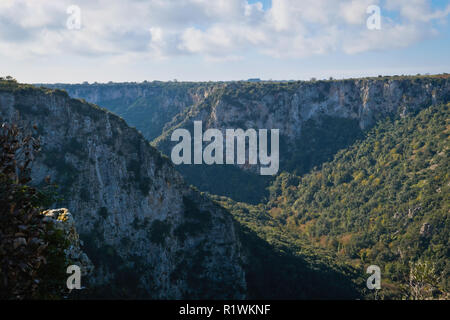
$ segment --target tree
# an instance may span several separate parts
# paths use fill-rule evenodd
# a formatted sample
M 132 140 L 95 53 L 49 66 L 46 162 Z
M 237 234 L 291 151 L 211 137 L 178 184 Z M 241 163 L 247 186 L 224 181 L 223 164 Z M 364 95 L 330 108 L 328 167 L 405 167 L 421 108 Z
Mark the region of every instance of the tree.
M 9 76 L 4 77 L 0 77 L 0 81 L 6 81 L 17 82 L 17 80 L 11 76 L 7 75 Z
M 64 251 L 66 243 L 60 234 L 56 232 L 53 225 L 46 223 L 43 218 L 41 206 L 48 204 L 47 194 L 27 185 L 31 182 L 30 173 L 30 165 L 34 159 L 34 155 L 40 148 L 39 140 L 23 133 L 21 129 L 15 124 L 1 123 L 0 128 L 0 299 L 58 298 L 62 296 L 64 280 L 60 278 L 66 272 L 61 262 L 66 260 Z M 55 268 L 55 262 L 60 273 L 56 274 L 48 268 Z
M 427 261 L 420 260 L 415 263 L 411 263 L 409 281 L 409 285 L 411 296 L 413 300 L 433 299 L 433 292 L 437 291 L 438 284 L 439 282 L 439 278 L 436 274 L 436 268 L 434 263 Z

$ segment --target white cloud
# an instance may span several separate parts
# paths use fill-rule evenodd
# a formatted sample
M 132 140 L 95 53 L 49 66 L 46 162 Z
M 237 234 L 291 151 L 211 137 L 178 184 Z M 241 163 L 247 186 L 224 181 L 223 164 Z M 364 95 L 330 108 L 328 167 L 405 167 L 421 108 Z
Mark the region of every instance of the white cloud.
M 35 55 L 51 55 L 66 54 L 117 57 L 144 56 L 162 58 L 178 55 L 199 55 L 211 60 L 235 60 L 250 51 L 277 57 L 303 57 L 337 51 L 352 53 L 408 46 L 437 33 L 433 28 L 433 21 L 445 21 L 450 13 L 450 5 L 445 9 L 433 11 L 428 0 L 301 0 L 272 0 L 272 8 L 265 10 L 260 2 L 250 4 L 245 0 L 147 0 L 79 0 L 75 2 L 82 10 L 82 30 L 67 30 L 66 25 L 67 15 L 66 8 L 73 3 L 69 0 L 48 1 L 44 0 L 1 0 L 0 5 L 0 53 L 14 57 L 27 57 Z M 379 4 L 383 10 L 398 12 L 401 19 L 394 21 L 382 16 L 382 30 L 372 31 L 366 29 L 366 8 L 372 4 Z
M 395 10 L 399 11 L 401 16 L 407 20 L 413 22 L 428 22 L 434 20 L 441 20 L 446 18 L 450 13 L 450 4 L 446 6 L 445 10 L 437 10 L 433 11 L 431 8 L 430 1 L 424 0 L 386 0 L 386 8 L 390 10 Z
M 420 40 L 436 35 L 436 31 L 432 29 L 428 30 L 412 24 L 402 25 L 387 25 L 387 21 L 383 24 L 389 29 L 389 33 L 366 31 L 361 32 L 357 37 L 353 38 L 349 37 L 345 42 L 343 48 L 346 53 L 353 54 L 369 51 L 380 50 L 391 48 L 401 48 L 406 47 Z
M 343 18 L 345 22 L 351 25 L 364 25 L 367 19 L 366 10 L 370 5 L 378 5 L 380 1 L 366 0 L 354 0 L 350 1 L 347 1 L 339 4 L 339 13 Z

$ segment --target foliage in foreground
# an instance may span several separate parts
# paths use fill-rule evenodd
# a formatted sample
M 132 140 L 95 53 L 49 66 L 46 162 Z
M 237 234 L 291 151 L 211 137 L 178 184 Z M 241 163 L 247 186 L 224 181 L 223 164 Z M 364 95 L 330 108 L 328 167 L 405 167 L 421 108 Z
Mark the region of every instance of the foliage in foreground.
M 63 235 L 50 224 L 44 222 L 41 208 L 49 202 L 48 195 L 28 185 L 30 181 L 30 166 L 34 158 L 33 154 L 39 150 L 39 140 L 34 138 L 30 135 L 25 135 L 17 125 L 2 123 L 0 129 L 0 289 L 0 299 L 33 299 L 37 298 L 56 299 L 60 298 L 64 295 L 66 257 L 64 251 L 69 246 Z

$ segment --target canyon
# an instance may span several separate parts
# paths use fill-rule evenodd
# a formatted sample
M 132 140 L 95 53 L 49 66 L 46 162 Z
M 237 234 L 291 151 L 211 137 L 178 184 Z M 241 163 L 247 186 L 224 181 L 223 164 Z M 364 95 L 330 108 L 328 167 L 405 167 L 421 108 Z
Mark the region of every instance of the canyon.
M 358 271 L 339 258 L 345 244 L 338 233 L 329 243 L 340 251 L 333 253 L 325 246 L 328 234 L 339 231 L 328 229 L 332 222 L 314 208 L 303 211 L 310 203 L 324 201 L 323 213 L 335 199 L 326 199 L 325 189 L 355 180 L 367 183 L 361 170 L 343 175 L 320 174 L 322 164 L 329 170 L 331 160 L 343 150 L 354 151 L 360 141 L 369 141 L 379 125 L 388 119 L 396 124 L 412 119 L 425 110 L 445 116 L 446 108 L 428 109 L 450 101 L 448 75 L 407 77 L 387 77 L 325 81 L 184 83 L 162 82 L 90 84 L 40 84 L 35 86 L 3 81 L 0 86 L 0 119 L 31 129 L 35 127 L 43 148 L 34 161 L 31 175 L 36 186 L 43 185 L 48 176 L 58 185 L 58 200 L 49 209 L 64 208 L 71 212 L 84 251 L 92 263 L 93 272 L 89 275 L 89 298 L 144 299 L 345 298 L 361 298 L 361 291 L 354 286 L 358 281 Z M 260 166 L 247 158 L 230 166 L 182 164 L 176 167 L 168 157 L 176 143 L 171 138 L 177 129 L 195 137 L 195 122 L 201 121 L 205 129 L 224 134 L 230 128 L 265 130 L 279 129 L 280 149 L 280 171 L 276 177 L 259 176 Z M 431 223 L 419 221 L 414 223 L 430 226 L 422 237 L 431 236 Z M 314 180 L 294 195 L 302 181 Z M 312 249 L 305 238 L 321 243 Z M 437 149 L 429 154 L 445 155 L 445 150 Z M 314 233 L 309 231 L 316 221 L 321 222 Z M 358 215 L 355 221 L 366 221 Z M 325 184 L 317 188 L 317 180 Z M 356 152 L 351 159 L 360 157 Z
M 71 97 L 84 99 L 112 111 L 121 117 L 130 125 L 135 127 L 163 153 L 169 157 L 174 144 L 170 138 L 173 131 L 180 128 L 186 129 L 193 135 L 193 121 L 202 121 L 205 130 L 212 128 L 220 130 L 224 135 L 227 128 L 280 129 L 280 165 L 279 172 L 286 171 L 303 174 L 331 159 L 337 151 L 352 144 L 378 122 L 389 117 L 401 118 L 416 113 L 425 107 L 449 101 L 449 75 L 432 76 L 402 76 L 333 80 L 276 82 L 265 81 L 261 82 L 162 82 L 87 84 L 45 84 L 49 87 L 66 90 Z M 260 165 L 246 162 L 233 167 L 220 165 L 204 166 L 181 165 L 177 167 L 187 181 L 203 191 L 230 197 L 238 201 L 257 203 L 267 197 L 266 189 L 272 180 L 258 175 Z M 249 184 L 236 183 L 243 180 Z

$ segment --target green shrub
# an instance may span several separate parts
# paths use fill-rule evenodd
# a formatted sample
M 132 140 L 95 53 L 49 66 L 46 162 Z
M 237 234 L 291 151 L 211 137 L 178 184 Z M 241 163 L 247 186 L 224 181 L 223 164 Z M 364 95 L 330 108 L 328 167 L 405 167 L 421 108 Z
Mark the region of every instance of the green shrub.
M 170 233 L 171 229 L 171 227 L 170 223 L 164 221 L 158 220 L 154 220 L 151 226 L 149 231 L 149 235 L 150 241 L 151 241 L 156 244 L 162 245 L 164 244 L 167 237 Z

